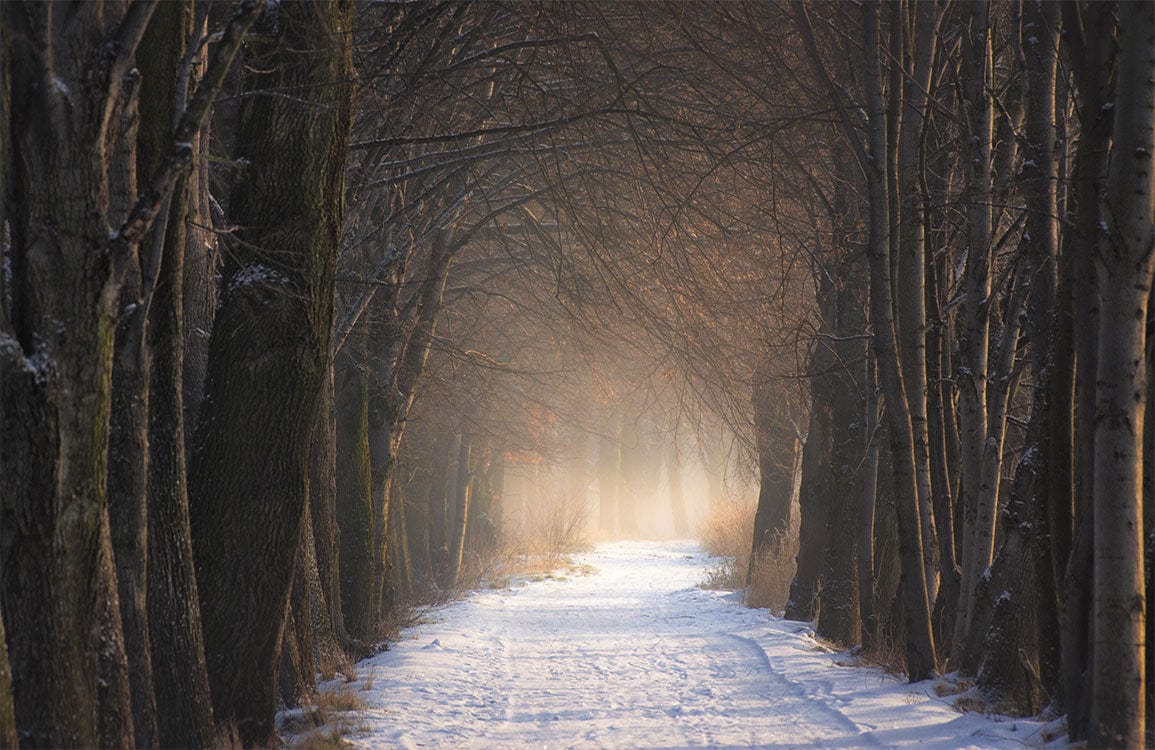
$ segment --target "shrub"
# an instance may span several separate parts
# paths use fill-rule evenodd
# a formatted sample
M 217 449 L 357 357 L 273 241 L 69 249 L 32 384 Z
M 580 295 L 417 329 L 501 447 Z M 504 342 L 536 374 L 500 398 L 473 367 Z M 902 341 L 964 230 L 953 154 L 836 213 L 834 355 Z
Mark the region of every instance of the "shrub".
M 798 521 L 794 513 L 786 532 L 776 536 L 767 552 L 755 561 L 749 588 L 745 585 L 750 562 L 756 505 L 746 502 L 724 501 L 715 504 L 702 524 L 700 537 L 703 549 L 717 560 L 707 571 L 707 578 L 702 584 L 704 588 L 742 591 L 742 602 L 750 607 L 767 608 L 776 613 L 784 609 L 789 593 L 789 587 L 795 571 L 795 559 L 798 549 Z

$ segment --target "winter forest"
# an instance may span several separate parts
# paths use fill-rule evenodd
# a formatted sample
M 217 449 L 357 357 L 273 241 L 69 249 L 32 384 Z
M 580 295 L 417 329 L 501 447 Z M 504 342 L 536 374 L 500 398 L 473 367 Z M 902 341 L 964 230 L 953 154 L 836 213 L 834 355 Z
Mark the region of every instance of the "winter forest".
M 321 684 L 392 644 L 425 607 L 612 539 L 699 539 L 721 566 L 711 577 L 769 618 L 810 624 L 817 641 L 918 682 L 953 674 L 978 711 L 1064 721 L 1067 738 L 1097 747 L 1143 747 L 1154 671 L 1145 606 L 1155 580 L 1155 429 L 1145 429 L 1155 260 L 1155 2 L 1098 0 L 796 0 L 736 2 L 597 0 L 188 0 L 13 1 L 0 3 L 0 739 L 2 747 L 266 747 L 285 739 L 277 712 L 320 703 Z

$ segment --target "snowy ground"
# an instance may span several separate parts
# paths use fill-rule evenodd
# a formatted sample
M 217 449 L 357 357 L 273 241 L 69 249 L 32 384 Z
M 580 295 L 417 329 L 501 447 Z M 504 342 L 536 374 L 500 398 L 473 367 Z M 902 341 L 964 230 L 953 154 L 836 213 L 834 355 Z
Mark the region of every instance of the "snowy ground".
M 1041 724 L 959 713 L 935 693 L 934 681 L 908 685 L 875 669 L 838 665 L 848 660 L 817 645 L 805 624 L 769 618 L 765 611 L 742 608 L 727 594 L 697 589 L 709 559 L 691 542 L 621 542 L 605 544 L 576 560 L 597 571 L 531 582 L 510 589 L 482 592 L 438 611 L 429 622 L 407 631 L 399 644 L 357 666 L 358 683 L 322 687 L 355 690 L 367 707 L 345 723 L 356 730 L 346 738 L 359 747 L 460 747 L 483 748 L 548 747 L 676 748 L 691 747 L 1005 747 L 1042 746 L 1051 735 Z

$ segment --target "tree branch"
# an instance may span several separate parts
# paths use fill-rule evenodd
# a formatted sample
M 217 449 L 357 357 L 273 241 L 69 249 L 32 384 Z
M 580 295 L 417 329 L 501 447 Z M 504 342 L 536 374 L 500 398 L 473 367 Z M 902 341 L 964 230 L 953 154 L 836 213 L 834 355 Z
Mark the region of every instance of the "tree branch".
M 214 47 L 206 74 L 199 84 L 187 108 L 182 115 L 174 133 L 172 150 L 159 171 L 153 178 L 147 190 L 141 194 L 119 231 L 109 241 L 116 256 L 127 256 L 129 248 L 141 241 L 179 177 L 192 161 L 192 141 L 203 126 L 216 94 L 220 89 L 245 34 L 264 7 L 264 0 L 241 0 L 226 27 L 221 41 Z

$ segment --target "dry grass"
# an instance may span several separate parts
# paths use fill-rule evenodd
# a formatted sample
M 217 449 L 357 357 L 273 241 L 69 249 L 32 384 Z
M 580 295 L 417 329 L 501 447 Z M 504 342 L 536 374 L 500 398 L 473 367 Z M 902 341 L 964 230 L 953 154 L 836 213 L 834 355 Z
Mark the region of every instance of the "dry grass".
M 444 592 L 444 599 L 453 599 L 470 590 L 507 587 L 515 577 L 558 576 L 560 568 L 578 574 L 569 556 L 587 550 L 591 547 L 584 535 L 589 509 L 587 502 L 561 495 L 547 497 L 531 508 L 522 523 L 505 528 L 497 548 L 484 557 L 474 556 L 465 558 L 458 582 L 458 591 Z
M 350 713 L 365 709 L 365 704 L 352 688 L 329 688 L 319 692 L 314 702 L 282 718 L 279 731 L 288 738 L 292 747 L 322 749 L 346 747 L 345 736 L 359 728 Z
M 322 654 L 318 660 L 317 666 L 323 682 L 331 681 L 339 674 L 343 675 L 347 682 L 355 678 L 354 665 L 345 653 L 336 654 Z
M 789 594 L 789 586 L 794 574 L 798 543 L 798 531 L 797 518 L 793 519 L 785 534 L 780 535 L 772 542 L 770 550 L 755 561 L 750 586 L 746 588 L 746 576 L 750 561 L 756 507 L 752 504 L 729 501 L 720 503 L 713 508 L 703 523 L 699 534 L 703 548 L 718 559 L 718 563 L 708 569 L 706 580 L 701 584 L 704 588 L 743 591 L 743 603 L 750 607 L 765 608 L 777 613 L 784 608 Z
M 508 544 L 528 558 L 538 558 L 546 562 L 560 563 L 569 555 L 589 547 L 585 534 L 585 529 L 590 510 L 588 500 L 560 494 L 542 498 L 530 507 L 520 528 L 508 534 Z
M 349 747 L 350 743 L 345 740 L 346 736 L 354 732 L 364 732 L 368 728 L 343 718 L 340 718 L 330 723 L 312 730 L 296 738 L 292 743 L 292 747 L 307 750 L 331 750 Z
M 324 722 L 328 721 L 332 714 L 342 712 L 356 711 L 365 708 L 365 704 L 353 690 L 334 688 L 319 692 L 314 707 L 315 711 Z

